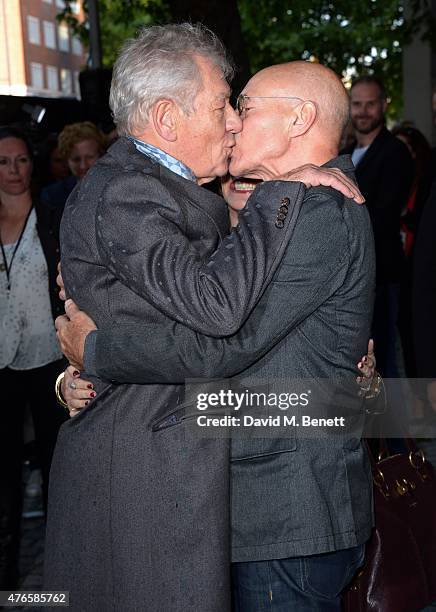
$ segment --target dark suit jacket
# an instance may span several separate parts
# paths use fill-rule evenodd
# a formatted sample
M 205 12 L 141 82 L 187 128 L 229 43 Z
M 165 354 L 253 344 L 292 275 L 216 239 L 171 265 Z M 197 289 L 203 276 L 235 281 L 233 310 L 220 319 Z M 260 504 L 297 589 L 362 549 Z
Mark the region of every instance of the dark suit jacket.
M 400 236 L 400 216 L 407 202 L 413 178 L 413 162 L 406 146 L 383 127 L 357 166 L 355 172 L 358 185 L 366 200 L 366 204 L 371 218 L 374 233 L 377 265 L 377 284 L 383 284 L 389 282 L 396 282 L 400 280 L 404 259 Z M 354 146 L 343 151 L 349 154 L 354 150 Z
M 230 609 L 229 559 L 229 449 L 226 440 L 205 440 L 184 429 L 153 430 L 153 425 L 183 400 L 183 387 L 177 384 L 116 386 L 95 377 L 97 397 L 84 411 L 61 427 L 52 467 L 46 551 L 46 587 L 70 590 L 71 609 L 92 612 L 96 610 L 170 612 L 197 610 L 224 612 Z M 297 218 L 305 188 L 299 183 L 271 183 L 252 198 L 238 229 L 228 236 L 228 214 L 223 199 L 140 155 L 131 141 L 121 137 L 82 179 L 67 202 L 61 228 L 62 268 L 67 293 L 103 327 L 113 328 L 139 320 L 155 325 L 182 323 L 193 329 L 223 335 L 236 330 L 249 314 L 278 265 Z
M 434 182 L 430 196 L 424 208 L 414 246 L 413 307 L 413 325 L 417 376 L 421 378 L 429 378 L 436 379 L 436 182 Z
M 88 365 L 93 363 L 99 376 L 120 382 L 184 382 L 186 378 L 239 376 L 242 390 L 247 381 L 265 380 L 272 385 L 276 379 L 301 379 L 354 380 L 355 364 L 367 348 L 374 296 L 375 264 L 372 230 L 367 210 L 330 189 L 318 188 L 307 191 L 292 238 L 271 283 L 241 330 L 230 338 L 216 339 L 198 334 L 179 324 L 151 326 L 138 319 L 136 325 L 101 329 L 93 333 L 86 348 Z M 368 539 L 372 523 L 372 483 L 367 457 L 359 439 L 346 441 L 342 438 L 306 439 L 293 432 L 283 439 L 261 440 L 232 439 L 232 540 L 234 561 L 270 559 L 321 553 L 357 545 Z M 168 431 L 182 431 L 195 412 L 189 404 L 167 412 L 160 424 Z M 341 168 L 351 177 L 354 169 L 348 156 L 331 160 L 328 165 Z M 261 196 L 264 183 L 255 190 Z

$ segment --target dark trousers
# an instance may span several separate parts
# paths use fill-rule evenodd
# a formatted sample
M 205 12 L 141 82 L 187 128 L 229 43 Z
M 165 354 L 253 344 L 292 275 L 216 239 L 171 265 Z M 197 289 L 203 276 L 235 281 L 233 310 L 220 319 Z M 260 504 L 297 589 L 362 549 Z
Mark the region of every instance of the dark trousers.
M 275 560 L 232 564 L 234 612 L 341 612 L 341 593 L 351 580 L 357 569 L 364 563 L 364 544 L 356 547 L 325 554 Z
M 8 368 L 0 369 L 0 386 L 3 396 L 0 412 L 0 589 L 11 589 L 16 587 L 18 576 L 18 561 L 22 499 L 23 426 L 26 404 L 30 407 L 34 426 L 36 447 L 43 478 L 43 492 L 45 505 L 47 500 L 49 471 L 58 431 L 68 416 L 56 402 L 54 387 L 56 377 L 65 367 L 64 361 L 60 360 L 39 368 L 22 371 L 12 370 Z

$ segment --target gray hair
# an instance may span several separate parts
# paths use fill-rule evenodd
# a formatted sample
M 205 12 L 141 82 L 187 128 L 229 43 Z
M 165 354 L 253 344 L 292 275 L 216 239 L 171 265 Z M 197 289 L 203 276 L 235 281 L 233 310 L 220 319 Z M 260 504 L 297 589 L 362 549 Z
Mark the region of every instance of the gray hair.
M 142 28 L 135 39 L 129 39 L 122 48 L 114 66 L 109 103 L 120 135 L 129 135 L 142 128 L 148 122 L 150 109 L 160 99 L 167 98 L 175 101 L 187 115 L 192 111 L 194 101 L 202 86 L 201 75 L 193 55 L 200 55 L 210 60 L 221 69 L 225 79 L 231 80 L 233 73 L 233 67 L 222 43 L 213 32 L 201 24 L 182 23 L 159 26 L 147 26 Z

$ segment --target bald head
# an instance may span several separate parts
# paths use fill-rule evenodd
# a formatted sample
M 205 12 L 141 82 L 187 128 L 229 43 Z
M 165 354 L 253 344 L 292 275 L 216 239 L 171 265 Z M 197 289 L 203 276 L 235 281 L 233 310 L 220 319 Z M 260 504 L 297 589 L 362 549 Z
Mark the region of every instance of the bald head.
M 258 87 L 265 91 L 264 95 L 271 95 L 293 96 L 314 102 L 317 109 L 317 121 L 322 129 L 328 131 L 338 144 L 343 131 L 349 121 L 350 107 L 348 94 L 339 77 L 330 69 L 320 64 L 306 61 L 295 61 L 269 67 L 256 74 L 248 83 L 246 87 L 253 86 Z
M 319 64 L 302 61 L 296 61 L 269 67 L 259 72 L 251 78 L 242 92 L 243 106 L 243 129 L 236 139 L 236 146 L 232 154 L 230 173 L 239 176 L 257 176 L 256 171 L 266 167 L 278 169 L 296 167 L 305 163 L 323 164 L 337 155 L 342 133 L 349 120 L 349 97 L 339 77 L 331 70 Z

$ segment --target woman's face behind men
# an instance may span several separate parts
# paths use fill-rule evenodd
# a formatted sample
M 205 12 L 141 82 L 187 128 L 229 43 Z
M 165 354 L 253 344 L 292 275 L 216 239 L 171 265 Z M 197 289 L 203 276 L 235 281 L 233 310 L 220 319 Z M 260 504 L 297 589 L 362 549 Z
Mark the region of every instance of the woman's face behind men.
M 99 159 L 101 152 L 99 144 L 94 139 L 85 139 L 74 145 L 67 160 L 71 173 L 79 179 L 83 178 L 92 165 Z
M 12 137 L 8 137 L 0 140 L 0 194 L 14 195 L 18 196 L 24 193 L 29 189 L 32 171 L 32 161 L 25 142 L 18 138 Z

